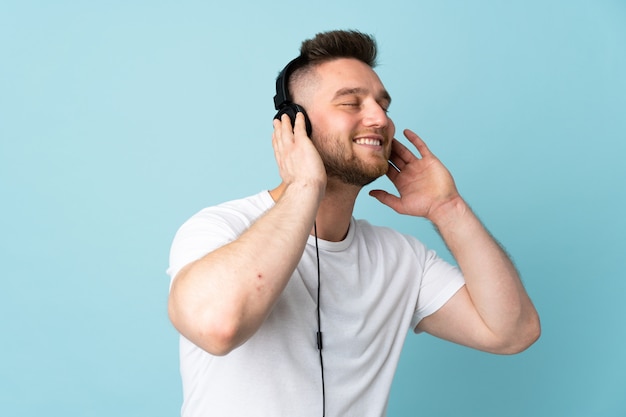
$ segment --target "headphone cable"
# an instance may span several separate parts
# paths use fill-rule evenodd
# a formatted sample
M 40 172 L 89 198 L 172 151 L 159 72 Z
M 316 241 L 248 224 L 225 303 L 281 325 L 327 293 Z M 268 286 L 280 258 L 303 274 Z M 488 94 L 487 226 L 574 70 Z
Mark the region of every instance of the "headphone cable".
M 325 405 L 326 401 L 325 396 L 325 389 L 324 372 L 323 357 L 322 348 L 323 350 L 322 335 L 321 326 L 320 303 L 320 292 L 321 282 L 320 263 L 318 242 L 317 233 L 317 229 L 316 222 L 314 222 L 314 229 L 317 265 L 317 322 L 318 326 L 317 337 L 317 345 L 319 353 L 321 372 L 322 394 L 322 416 L 325 417 Z

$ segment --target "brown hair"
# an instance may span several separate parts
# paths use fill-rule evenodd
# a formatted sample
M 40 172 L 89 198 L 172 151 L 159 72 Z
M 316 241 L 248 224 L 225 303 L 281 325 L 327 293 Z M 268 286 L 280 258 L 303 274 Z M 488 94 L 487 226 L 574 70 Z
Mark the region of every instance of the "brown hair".
M 376 42 L 373 36 L 354 30 L 337 30 L 319 33 L 315 37 L 302 42 L 299 56 L 291 62 L 283 71 L 288 83 L 288 91 L 294 91 L 295 85 L 308 76 L 313 75 L 313 70 L 317 65 L 340 58 L 351 58 L 359 60 L 372 68 L 376 66 L 377 50 Z
M 353 30 L 337 30 L 317 34 L 314 38 L 306 40 L 301 44 L 300 52 L 302 57 L 306 64 L 314 66 L 327 61 L 339 58 L 352 58 L 360 60 L 373 68 L 376 64 L 377 50 L 376 41 L 372 36 Z

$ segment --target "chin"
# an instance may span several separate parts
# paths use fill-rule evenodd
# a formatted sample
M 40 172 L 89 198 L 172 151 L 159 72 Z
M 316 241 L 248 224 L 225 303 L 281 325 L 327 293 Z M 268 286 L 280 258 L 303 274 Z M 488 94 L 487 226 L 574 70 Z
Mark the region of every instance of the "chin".
M 362 187 L 369 184 L 378 178 L 386 174 L 389 168 L 388 161 L 381 156 L 380 157 L 364 159 L 359 159 L 355 157 L 349 160 L 343 160 L 339 158 L 323 158 L 324 163 L 328 177 L 338 179 L 341 183 Z
M 357 186 L 362 187 L 368 185 L 385 174 L 388 171 L 386 166 L 384 172 L 382 169 L 365 171 L 359 171 L 355 170 L 340 172 L 331 171 L 327 171 L 327 175 L 332 178 L 335 178 L 345 184 Z

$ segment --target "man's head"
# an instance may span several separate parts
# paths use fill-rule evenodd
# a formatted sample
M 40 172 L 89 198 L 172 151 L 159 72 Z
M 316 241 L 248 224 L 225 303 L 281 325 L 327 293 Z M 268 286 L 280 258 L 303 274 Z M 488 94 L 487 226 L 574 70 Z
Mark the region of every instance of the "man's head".
M 274 118 L 279 119 L 283 114 L 287 114 L 293 122 L 297 112 L 304 113 L 306 122 L 307 132 L 311 137 L 312 128 L 306 112 L 302 106 L 293 97 L 292 91 L 296 90 L 302 79 L 306 76 L 311 76 L 313 68 L 321 63 L 340 58 L 353 58 L 361 61 L 373 68 L 376 63 L 376 44 L 374 38 L 370 36 L 357 31 L 337 31 L 319 33 L 313 38 L 304 41 L 301 46 L 299 56 L 288 63 L 279 75 L 276 81 L 276 94 L 274 98 L 274 103 L 278 112 Z
M 390 97 L 374 70 L 377 52 L 375 40 L 371 36 L 355 31 L 333 31 L 318 34 L 313 38 L 302 43 L 300 56 L 293 62 L 287 77 L 292 101 L 305 109 L 313 127 L 312 139 L 324 162 L 329 180 L 334 178 L 344 183 L 362 186 L 385 174 L 388 168 L 387 161 L 395 128 L 386 113 L 390 103 Z

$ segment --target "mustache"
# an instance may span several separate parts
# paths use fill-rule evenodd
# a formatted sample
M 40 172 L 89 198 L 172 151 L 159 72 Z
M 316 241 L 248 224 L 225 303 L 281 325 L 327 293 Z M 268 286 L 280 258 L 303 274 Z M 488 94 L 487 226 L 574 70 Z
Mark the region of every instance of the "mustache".
M 360 129 L 352 134 L 351 136 L 353 139 L 359 137 L 372 135 L 379 136 L 383 138 L 383 143 L 392 142 L 395 131 L 395 128 L 382 127 L 380 128 L 370 128 Z

